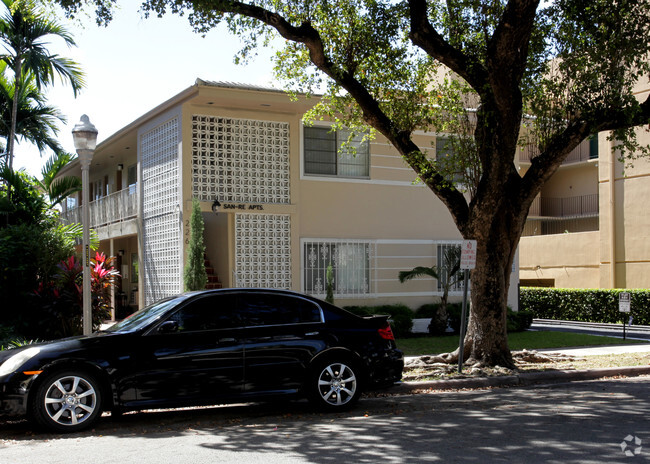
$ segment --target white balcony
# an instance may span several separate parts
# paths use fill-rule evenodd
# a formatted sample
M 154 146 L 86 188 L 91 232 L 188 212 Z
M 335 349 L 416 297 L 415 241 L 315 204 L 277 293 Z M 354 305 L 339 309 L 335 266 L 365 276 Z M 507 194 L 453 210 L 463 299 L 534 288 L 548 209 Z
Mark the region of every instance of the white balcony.
M 114 193 L 91 202 L 90 205 L 90 228 L 96 228 L 126 221 L 137 217 L 138 203 L 137 189 L 132 187 Z M 61 221 L 65 223 L 81 223 L 81 207 L 72 209 L 61 213 Z

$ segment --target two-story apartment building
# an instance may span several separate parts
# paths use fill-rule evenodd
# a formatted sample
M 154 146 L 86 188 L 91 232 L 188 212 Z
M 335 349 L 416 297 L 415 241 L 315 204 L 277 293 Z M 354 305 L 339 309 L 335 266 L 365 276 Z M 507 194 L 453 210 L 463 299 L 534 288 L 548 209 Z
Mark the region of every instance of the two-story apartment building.
M 601 132 L 585 142 L 570 154 L 562 166 L 546 185 L 539 198 L 531 208 L 523 237 L 520 243 L 520 284 L 572 288 L 650 288 L 650 242 L 647 237 L 650 226 L 650 214 L 648 204 L 650 197 L 650 161 L 642 159 L 633 162 L 634 167 L 627 167 L 619 160 L 620 154 L 615 141 L 608 140 L 609 132 Z M 635 92 L 640 100 L 645 100 L 650 92 L 650 82 L 638 82 Z M 636 132 L 640 143 L 650 144 L 650 127 L 639 127 Z M 522 150 L 520 161 L 521 170 L 528 169 L 531 153 Z
M 122 278 L 121 288 L 131 306 L 141 306 L 182 291 L 182 271 L 188 237 L 192 197 L 200 201 L 205 224 L 204 236 L 210 268 L 223 287 L 258 287 L 287 288 L 319 296 L 325 295 L 326 269 L 331 264 L 334 271 L 335 300 L 340 305 L 402 302 L 414 308 L 424 303 L 436 301 L 441 292 L 436 281 L 424 278 L 401 284 L 397 278 L 399 271 L 436 264 L 446 246 L 459 243 L 460 236 L 445 206 L 426 188 L 414 182 L 415 176 L 393 147 L 379 136 L 370 142 L 356 139 L 356 154 L 338 154 L 340 145 L 349 137 L 345 132 L 333 132 L 326 122 L 305 127 L 301 117 L 316 101 L 305 97 L 293 102 L 285 92 L 271 89 L 200 80 L 100 143 L 90 169 L 92 226 L 99 234 L 102 251 L 118 257 Z M 417 133 L 417 142 L 434 157 L 437 133 Z M 513 269 L 510 300 L 516 304 L 518 270 Z M 72 203 L 64 214 L 74 220 L 78 204 Z M 79 163 L 73 162 L 66 173 L 80 173 Z

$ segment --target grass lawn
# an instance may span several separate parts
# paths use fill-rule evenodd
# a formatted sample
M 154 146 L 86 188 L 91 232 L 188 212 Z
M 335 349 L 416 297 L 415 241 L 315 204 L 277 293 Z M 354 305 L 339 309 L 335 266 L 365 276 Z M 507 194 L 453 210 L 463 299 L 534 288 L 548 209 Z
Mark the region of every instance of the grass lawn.
M 560 348 L 590 346 L 641 343 L 636 340 L 625 340 L 618 338 L 564 332 L 546 331 L 528 331 L 524 332 L 512 333 L 508 336 L 510 349 L 515 351 L 526 349 L 531 350 L 549 348 Z M 458 348 L 459 342 L 459 335 L 449 335 L 451 336 L 402 338 L 397 340 L 397 346 L 408 356 L 428 355 L 451 352 Z

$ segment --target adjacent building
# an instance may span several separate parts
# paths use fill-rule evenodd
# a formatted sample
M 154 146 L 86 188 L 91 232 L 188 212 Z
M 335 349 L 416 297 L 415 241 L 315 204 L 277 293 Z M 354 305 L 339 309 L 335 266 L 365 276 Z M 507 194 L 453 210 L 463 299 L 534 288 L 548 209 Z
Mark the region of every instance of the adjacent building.
M 437 300 L 442 291 L 435 280 L 423 278 L 400 284 L 398 271 L 436 264 L 446 247 L 460 243 L 460 236 L 447 209 L 431 191 L 416 182 L 415 175 L 392 146 L 379 136 L 369 142 L 360 137 L 354 140 L 354 153 L 339 150 L 349 134 L 331 129 L 327 122 L 306 126 L 301 118 L 316 100 L 305 98 L 292 101 L 286 93 L 272 89 L 200 80 L 98 144 L 91 168 L 91 225 L 99 234 L 102 251 L 118 257 L 122 280 L 115 304 L 135 308 L 183 291 L 182 275 L 192 198 L 200 200 L 205 225 L 206 263 L 212 286 L 285 288 L 325 297 L 327 268 L 333 267 L 335 300 L 339 305 L 404 303 L 413 308 Z M 437 133 L 416 133 L 416 142 L 435 157 Z M 67 221 L 78 221 L 78 201 L 71 200 L 63 213 Z M 510 301 L 516 306 L 518 268 L 513 267 Z M 79 163 L 70 164 L 66 174 L 80 174 Z M 453 294 L 462 294 L 459 285 Z
M 573 288 L 650 288 L 650 242 L 647 238 L 650 227 L 650 161 L 642 159 L 633 161 L 633 167 L 627 166 L 619 160 L 620 154 L 615 140 L 609 140 L 610 132 L 602 132 L 585 141 L 569 155 L 562 166 L 545 186 L 530 211 L 523 238 L 520 243 L 520 271 L 521 285 Z M 650 145 L 650 127 L 645 126 L 637 129 L 639 143 Z M 635 93 L 640 100 L 647 100 L 650 84 L 646 82 L 636 85 Z M 530 157 L 535 155 L 525 150 L 520 153 L 520 170 L 525 171 L 530 165 Z

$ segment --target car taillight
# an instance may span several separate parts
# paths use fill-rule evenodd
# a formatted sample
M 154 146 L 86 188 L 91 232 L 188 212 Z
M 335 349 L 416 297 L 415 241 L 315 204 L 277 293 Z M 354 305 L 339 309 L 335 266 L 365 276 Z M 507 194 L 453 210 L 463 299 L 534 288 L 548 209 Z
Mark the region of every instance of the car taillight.
M 381 337 L 386 340 L 395 340 L 395 338 L 391 328 L 389 324 L 387 323 L 385 327 L 378 329 L 378 332 Z

